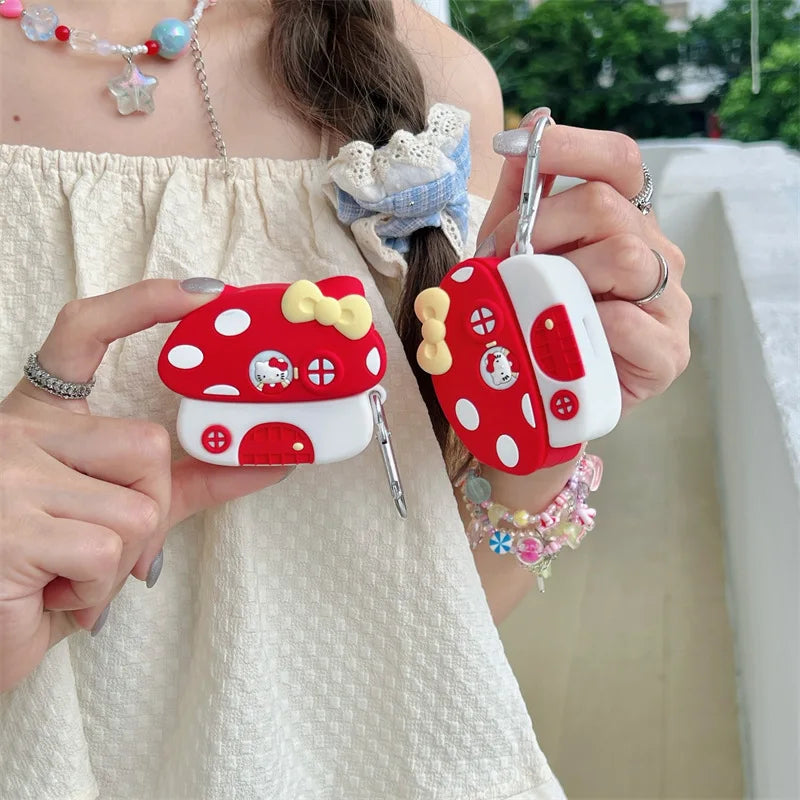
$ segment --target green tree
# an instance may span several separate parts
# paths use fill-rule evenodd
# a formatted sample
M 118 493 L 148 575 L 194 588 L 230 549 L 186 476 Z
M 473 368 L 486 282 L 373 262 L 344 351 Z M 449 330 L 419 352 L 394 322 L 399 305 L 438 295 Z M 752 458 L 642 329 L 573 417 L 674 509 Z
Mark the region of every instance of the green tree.
M 722 69 L 731 81 L 750 68 L 751 0 L 728 0 L 726 5 L 709 18 L 700 17 L 694 21 L 686 37 L 687 59 L 702 66 L 716 66 Z M 800 38 L 800 13 L 796 0 L 759 0 L 759 51 L 767 54 L 777 41 Z M 720 96 L 727 91 L 727 83 L 719 91 Z
M 667 17 L 661 9 L 641 0 L 547 0 L 531 10 L 526 2 L 495 0 L 451 0 L 451 16 L 456 27 L 482 50 L 498 72 L 507 108 L 523 112 L 538 105 L 550 105 L 557 120 L 585 127 L 623 130 L 637 137 L 689 132 L 676 118 L 683 112 L 666 104 L 675 84 L 659 70 L 678 62 L 679 36 L 666 30 Z
M 757 96 L 752 94 L 750 72 L 744 72 L 732 82 L 719 110 L 720 118 L 727 136 L 744 141 L 756 141 L 779 139 L 796 149 L 800 149 L 800 40 L 775 42 L 762 64 L 762 90 Z

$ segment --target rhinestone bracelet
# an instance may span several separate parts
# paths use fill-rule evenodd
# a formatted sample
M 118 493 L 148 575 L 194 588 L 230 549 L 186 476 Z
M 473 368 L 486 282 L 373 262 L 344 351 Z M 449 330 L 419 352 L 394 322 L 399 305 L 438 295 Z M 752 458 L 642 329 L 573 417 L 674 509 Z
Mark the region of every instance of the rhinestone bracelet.
M 474 459 L 453 484 L 460 489 L 472 519 L 467 528 L 467 534 L 473 550 L 488 536 L 489 548 L 498 555 L 514 554 L 521 566 L 536 576 L 539 591 L 544 593 L 544 580 L 551 575 L 551 564 L 565 545 L 574 550 L 594 527 L 596 511 L 585 503 L 589 494 L 599 488 L 603 467 L 599 456 L 583 453 L 573 474 L 559 493 L 543 511 L 531 513 L 523 509 L 514 511 L 491 499 L 492 489 L 488 480 L 481 476 L 479 463 Z

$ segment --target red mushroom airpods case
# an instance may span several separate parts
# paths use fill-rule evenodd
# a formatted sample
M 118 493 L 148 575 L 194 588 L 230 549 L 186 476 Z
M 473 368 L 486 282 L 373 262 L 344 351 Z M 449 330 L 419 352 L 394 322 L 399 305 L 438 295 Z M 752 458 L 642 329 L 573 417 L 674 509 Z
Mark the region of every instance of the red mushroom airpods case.
M 266 284 L 240 288 L 226 286 L 219 297 L 186 316 L 171 333 L 161 352 L 157 369 L 165 385 L 182 396 L 177 422 L 178 439 L 187 452 L 199 460 L 222 465 L 280 465 L 335 462 L 357 455 L 369 444 L 374 428 L 370 395 L 379 394 L 378 405 L 387 396 L 379 383 L 386 370 L 386 348 L 374 326 L 362 283 L 355 277 L 339 276 L 313 283 L 304 279 L 293 284 Z
M 455 432 L 477 460 L 509 473 L 522 475 L 574 458 L 583 442 L 603 436 L 614 428 L 621 415 L 621 393 L 613 358 L 592 296 L 578 268 L 562 256 L 522 254 L 503 258 L 472 258 L 453 267 L 437 287 L 425 290 L 415 300 L 415 311 L 422 324 L 423 341 L 416 356 L 421 368 L 431 374 L 437 398 Z

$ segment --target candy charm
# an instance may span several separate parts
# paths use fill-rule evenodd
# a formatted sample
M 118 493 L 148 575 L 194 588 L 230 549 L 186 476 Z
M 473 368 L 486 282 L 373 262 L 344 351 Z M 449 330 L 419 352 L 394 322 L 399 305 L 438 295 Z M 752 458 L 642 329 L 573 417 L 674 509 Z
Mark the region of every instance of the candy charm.
M 154 106 L 152 94 L 158 83 L 155 77 L 144 75 L 131 60 L 122 74 L 108 82 L 108 87 L 112 95 L 116 98 L 119 112 L 123 115 L 128 115 L 135 112 L 152 113 Z
M 490 550 L 501 555 L 513 552 L 521 565 L 536 576 L 540 591 L 544 591 L 544 579 L 550 575 L 552 562 L 564 547 L 575 550 L 588 532 L 594 528 L 595 511 L 586 504 L 588 494 L 599 486 L 603 465 L 598 457 L 583 454 L 567 484 L 544 510 L 535 515 L 524 509 L 513 511 L 491 499 L 491 484 L 479 474 L 480 466 L 475 459 L 454 483 L 461 490 L 472 519 L 467 528 L 468 539 L 473 550 L 488 534 Z
M 40 42 L 48 41 L 54 37 L 56 28 L 58 24 L 58 17 L 53 7 L 42 5 L 34 5 L 25 9 L 21 16 L 20 23 L 22 30 L 31 41 Z
M 503 554 L 507 553 L 511 550 L 512 538 L 510 535 L 501 531 L 496 531 L 490 539 L 489 543 L 492 550 L 498 554 Z
M 517 548 L 517 558 L 524 564 L 532 564 L 538 561 L 544 549 L 540 541 L 534 538 L 529 538 L 521 541 Z

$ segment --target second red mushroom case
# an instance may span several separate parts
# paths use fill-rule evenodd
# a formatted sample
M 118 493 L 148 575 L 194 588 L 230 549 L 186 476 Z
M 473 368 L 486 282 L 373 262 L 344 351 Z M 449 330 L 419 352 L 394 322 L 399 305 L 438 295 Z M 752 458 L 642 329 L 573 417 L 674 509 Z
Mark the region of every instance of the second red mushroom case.
M 604 435 L 616 426 L 621 410 L 620 388 L 613 360 L 593 298 L 578 269 L 564 257 L 522 254 L 504 258 L 472 258 L 453 267 L 439 285 L 418 295 L 414 308 L 422 324 L 423 341 L 417 356 L 420 367 L 431 374 L 437 398 L 456 434 L 479 461 L 510 473 L 524 475 L 568 460 L 578 454 L 581 443 Z
M 227 285 L 219 297 L 186 316 L 168 338 L 159 356 L 158 372 L 165 385 L 182 396 L 177 423 L 178 438 L 187 453 L 201 460 L 224 465 L 275 465 L 336 462 L 359 454 L 368 444 L 374 431 L 369 393 L 377 390 L 385 401 L 385 392 L 379 384 L 387 366 L 384 343 L 375 328 L 360 280 L 346 275 L 313 282 L 302 280 L 292 284 L 266 284 L 239 288 Z

